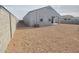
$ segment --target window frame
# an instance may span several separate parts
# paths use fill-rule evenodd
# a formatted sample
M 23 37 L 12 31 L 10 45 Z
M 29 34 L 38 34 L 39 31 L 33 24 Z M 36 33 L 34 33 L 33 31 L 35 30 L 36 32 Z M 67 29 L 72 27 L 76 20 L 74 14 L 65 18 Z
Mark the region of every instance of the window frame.
M 42 19 L 41 17 L 40 22 L 43 22 L 43 18 Z

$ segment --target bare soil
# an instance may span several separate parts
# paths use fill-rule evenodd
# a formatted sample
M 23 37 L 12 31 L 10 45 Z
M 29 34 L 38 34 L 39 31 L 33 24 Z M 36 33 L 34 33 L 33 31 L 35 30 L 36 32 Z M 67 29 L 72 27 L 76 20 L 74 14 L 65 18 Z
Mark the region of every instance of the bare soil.
M 49 53 L 56 52 L 60 53 L 58 52 L 64 52 L 62 53 L 67 52 L 65 53 L 70 52 L 68 53 L 72 52 L 70 53 L 74 52 L 72 53 L 77 52 L 79 52 L 79 25 L 75 25 L 63 24 L 59 24 L 57 25 L 44 27 L 34 28 L 27 27 L 23 27 L 17 28 L 16 33 L 15 31 L 14 37 L 10 42 L 6 50 L 6 52 L 28 52 L 33 53 L 31 52 L 41 53 L 42 52 L 43 53 L 48 52 Z

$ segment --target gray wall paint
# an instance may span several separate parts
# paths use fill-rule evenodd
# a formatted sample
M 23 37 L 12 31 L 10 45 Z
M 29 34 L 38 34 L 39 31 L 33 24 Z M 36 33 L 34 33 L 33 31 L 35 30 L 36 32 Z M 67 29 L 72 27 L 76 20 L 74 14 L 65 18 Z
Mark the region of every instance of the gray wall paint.
M 52 25 L 51 21 L 48 20 L 53 18 L 51 17 L 54 16 L 55 16 L 54 20 L 57 21 L 59 19 L 57 18 L 61 16 L 54 10 L 48 7 L 45 8 L 41 8 L 43 9 L 36 10 L 27 14 L 28 15 L 25 15 L 23 19 L 25 23 L 29 25 L 30 26 L 34 26 L 34 24 L 39 24 L 39 26 L 45 26 Z M 43 22 L 40 21 L 41 17 L 43 20 Z

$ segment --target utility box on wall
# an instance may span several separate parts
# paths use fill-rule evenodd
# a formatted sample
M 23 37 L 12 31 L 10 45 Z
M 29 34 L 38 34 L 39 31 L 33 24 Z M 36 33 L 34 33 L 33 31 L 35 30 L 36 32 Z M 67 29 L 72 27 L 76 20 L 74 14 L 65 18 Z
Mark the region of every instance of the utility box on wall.
M 0 52 L 5 52 L 5 48 L 6 49 L 8 44 L 10 40 L 13 36 L 14 33 L 16 29 L 16 22 L 17 18 L 5 8 L 4 7 L 0 5 Z

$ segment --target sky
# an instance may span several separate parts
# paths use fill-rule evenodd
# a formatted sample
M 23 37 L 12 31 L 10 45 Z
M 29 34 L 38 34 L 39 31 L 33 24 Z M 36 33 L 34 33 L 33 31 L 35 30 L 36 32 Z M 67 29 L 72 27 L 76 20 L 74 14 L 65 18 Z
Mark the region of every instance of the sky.
M 22 20 L 25 15 L 30 11 L 40 8 L 47 6 L 45 5 L 4 5 L 5 9 L 6 8 L 13 14 L 20 20 Z M 60 15 L 71 15 L 75 17 L 79 17 L 79 5 L 51 5 L 51 7 L 57 11 Z

